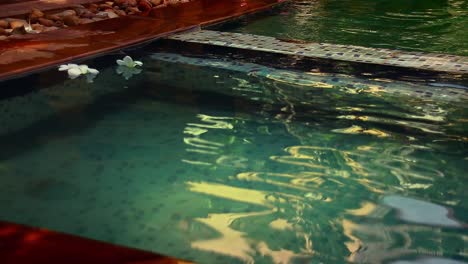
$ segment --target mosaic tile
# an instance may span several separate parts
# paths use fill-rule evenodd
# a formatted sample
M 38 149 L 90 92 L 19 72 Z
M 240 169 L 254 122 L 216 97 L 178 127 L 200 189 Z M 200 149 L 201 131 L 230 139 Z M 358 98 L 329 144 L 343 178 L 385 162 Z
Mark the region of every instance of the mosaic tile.
M 468 57 L 443 54 L 438 54 L 418 52 L 406 52 L 404 51 L 362 47 L 347 45 L 340 45 L 325 43 L 294 43 L 294 41 L 281 40 L 272 37 L 260 36 L 249 34 L 235 33 L 206 30 L 179 34 L 168 37 L 168 39 L 201 44 L 207 44 L 267 52 L 290 55 L 298 55 L 313 58 L 324 58 L 328 59 L 352 62 L 363 62 L 373 64 L 387 65 L 399 67 L 422 69 L 439 72 L 456 73 L 463 73 L 468 72 Z

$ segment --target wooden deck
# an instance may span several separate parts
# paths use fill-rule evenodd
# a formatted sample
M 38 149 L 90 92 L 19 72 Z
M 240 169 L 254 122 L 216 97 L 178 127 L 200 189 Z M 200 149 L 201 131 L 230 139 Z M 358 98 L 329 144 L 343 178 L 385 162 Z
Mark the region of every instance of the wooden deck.
M 135 263 L 168 264 L 188 264 L 188 262 L 144 251 L 117 246 L 109 244 L 55 232 L 43 229 L 36 228 L 0 221 L 0 263 L 5 264 L 83 264 L 87 263 L 100 264 L 128 264 Z
M 178 32 L 203 27 L 238 17 L 250 13 L 268 9 L 285 0 L 193 0 L 192 2 L 155 9 L 145 16 L 126 16 L 57 30 L 44 33 L 23 35 L 0 41 L 0 80 L 12 78 L 74 60 L 95 56 L 137 44 L 157 39 Z

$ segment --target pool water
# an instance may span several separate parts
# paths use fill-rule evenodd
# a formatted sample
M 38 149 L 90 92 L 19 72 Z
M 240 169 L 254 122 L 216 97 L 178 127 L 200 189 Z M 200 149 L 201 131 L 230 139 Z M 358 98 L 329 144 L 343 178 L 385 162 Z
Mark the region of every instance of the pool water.
M 295 39 L 307 41 L 340 44 L 364 46 L 369 47 L 445 53 L 468 56 L 468 31 L 465 27 L 468 23 L 468 1 L 460 0 L 435 0 L 429 1 L 417 0 L 294 0 L 290 4 L 279 10 L 276 15 L 265 16 L 260 19 L 245 21 L 241 24 L 229 25 L 229 29 L 238 32 L 270 36 L 288 39 Z
M 37 87 L 34 92 L 0 101 L 0 143 L 2 147 L 0 159 L 0 219 L 36 226 L 113 243 L 162 253 L 203 263 L 468 263 L 467 240 L 468 207 L 466 190 L 468 162 L 467 90 L 388 80 L 373 80 L 326 73 L 307 74 L 285 69 L 277 69 L 240 60 L 232 61 L 219 58 L 197 58 L 168 53 L 138 53 L 136 58 L 144 61 L 142 71 L 125 80 L 111 64 L 122 55 L 111 55 L 89 64 L 101 71 L 92 84 L 83 79 L 68 80 L 54 70 L 29 77 L 21 82 Z

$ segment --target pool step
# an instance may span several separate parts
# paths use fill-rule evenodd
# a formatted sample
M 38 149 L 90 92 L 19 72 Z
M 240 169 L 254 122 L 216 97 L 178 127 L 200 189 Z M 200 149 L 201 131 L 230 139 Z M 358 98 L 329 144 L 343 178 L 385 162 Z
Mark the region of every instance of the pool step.
M 374 64 L 397 67 L 410 68 L 421 70 L 457 74 L 468 74 L 468 57 L 443 54 L 439 54 L 419 52 L 409 52 L 405 51 L 363 47 L 357 46 L 322 43 L 314 43 L 294 41 L 282 40 L 272 37 L 262 36 L 250 34 L 224 32 L 208 30 L 200 30 L 170 36 L 167 39 L 191 43 L 211 45 L 234 48 L 306 57 L 344 61 L 348 62 Z

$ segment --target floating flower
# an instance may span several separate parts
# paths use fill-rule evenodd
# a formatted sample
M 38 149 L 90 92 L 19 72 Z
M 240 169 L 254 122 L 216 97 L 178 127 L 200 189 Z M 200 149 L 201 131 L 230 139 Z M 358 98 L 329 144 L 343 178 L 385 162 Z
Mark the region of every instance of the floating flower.
M 127 80 L 129 80 L 133 75 L 137 75 L 137 74 L 141 73 L 142 70 L 137 68 L 124 66 L 118 66 L 118 67 L 116 70 L 117 74 L 121 75 Z
M 124 60 L 118 60 L 116 61 L 119 66 L 122 66 L 130 68 L 135 68 L 137 66 L 141 66 L 144 64 L 140 61 L 134 61 L 130 56 L 126 56 L 122 59 Z
M 135 61 L 129 56 L 125 56 L 122 60 L 118 60 L 116 61 L 119 66 L 116 70 L 117 74 L 121 75 L 127 80 L 131 78 L 134 75 L 141 73 L 141 69 L 136 68 L 137 66 L 141 66 L 144 64 L 140 61 Z
M 59 66 L 59 71 L 67 71 L 70 79 L 74 79 L 80 76 L 81 75 L 86 75 L 87 81 L 89 82 L 93 82 L 93 80 L 99 72 L 98 70 L 90 68 L 86 65 L 68 64 L 64 65 Z

